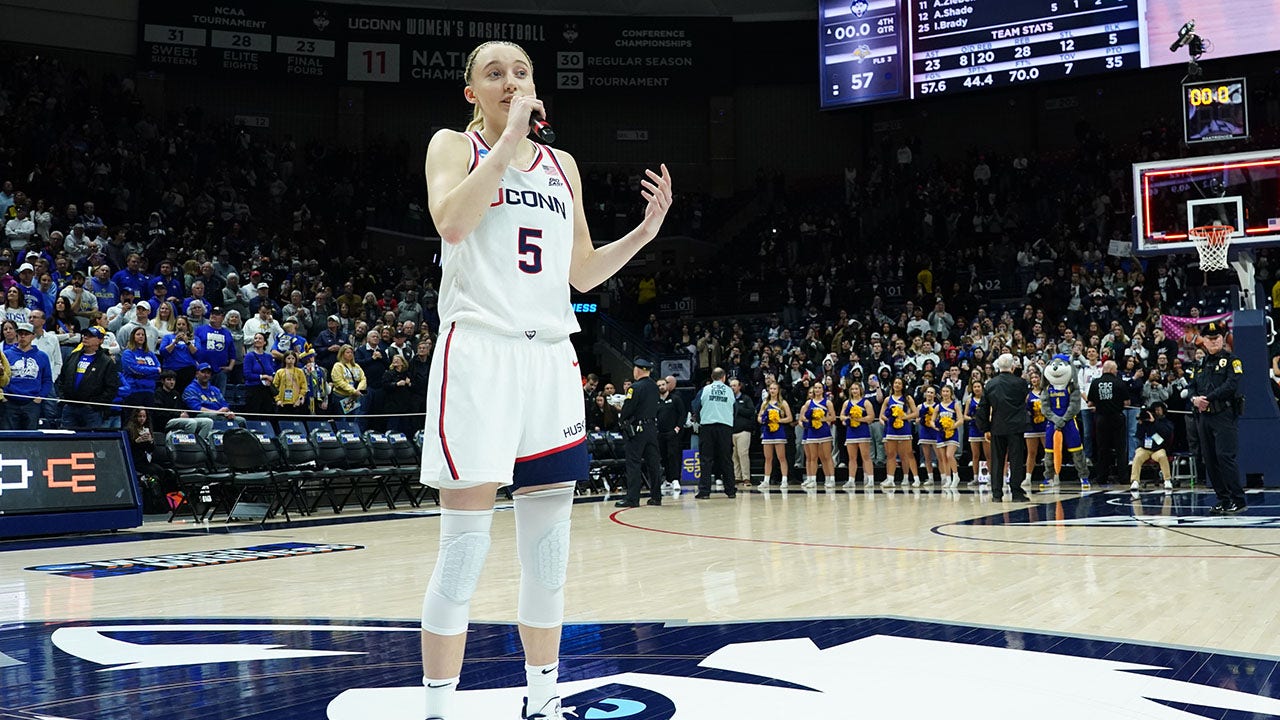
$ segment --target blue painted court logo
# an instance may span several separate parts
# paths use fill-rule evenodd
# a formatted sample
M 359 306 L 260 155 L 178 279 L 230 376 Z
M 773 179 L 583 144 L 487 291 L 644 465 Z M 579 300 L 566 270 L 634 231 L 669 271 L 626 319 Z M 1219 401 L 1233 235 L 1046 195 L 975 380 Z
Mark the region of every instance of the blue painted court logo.
M 1181 529 L 1216 528 L 1245 528 L 1280 529 L 1280 499 L 1275 492 L 1247 492 L 1248 509 L 1242 514 L 1214 515 L 1209 511 L 1217 502 L 1213 492 L 1164 492 L 1158 490 L 1144 492 L 1114 491 L 1097 493 L 1058 500 L 1046 495 L 1032 495 L 1032 505 L 1012 506 L 997 513 L 969 520 L 956 521 L 955 525 L 999 526 L 1176 528 Z
M 1090 718 L 1113 720 L 1177 720 L 1280 717 L 1275 659 L 990 628 L 879 618 L 696 625 L 649 623 L 569 625 L 564 628 L 560 682 L 562 704 L 582 720 L 715 720 L 722 718 L 866 718 L 1008 720 Z M 272 720 L 421 720 L 424 714 L 418 622 L 223 620 L 39 623 L 0 626 L 0 716 L 49 720 L 132 720 L 136 718 Z M 468 635 L 468 657 L 455 701 L 456 717 L 487 720 L 518 717 L 525 675 L 515 626 L 477 624 Z
M 363 549 L 363 546 L 342 544 L 317 544 L 294 542 L 286 542 L 237 548 L 146 556 L 142 557 L 33 566 L 25 570 L 83 579 L 114 577 L 166 570 L 256 561 Z

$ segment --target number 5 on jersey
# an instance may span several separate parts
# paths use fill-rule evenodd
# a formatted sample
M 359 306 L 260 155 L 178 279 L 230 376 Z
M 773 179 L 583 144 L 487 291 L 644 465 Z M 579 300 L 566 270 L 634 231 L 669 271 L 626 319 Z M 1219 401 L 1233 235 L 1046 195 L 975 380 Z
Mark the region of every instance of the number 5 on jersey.
M 519 270 L 529 274 L 536 274 L 542 272 L 542 247 L 530 240 L 541 240 L 543 234 L 541 229 L 519 228 L 518 244 L 518 252 L 521 257 L 518 263 Z

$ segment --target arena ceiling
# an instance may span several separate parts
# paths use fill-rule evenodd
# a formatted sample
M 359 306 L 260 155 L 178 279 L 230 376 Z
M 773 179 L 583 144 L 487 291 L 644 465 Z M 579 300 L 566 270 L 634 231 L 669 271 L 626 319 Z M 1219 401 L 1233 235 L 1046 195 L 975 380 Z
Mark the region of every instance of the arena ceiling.
M 412 7 L 474 11 L 559 15 L 679 16 L 730 17 L 743 21 L 793 20 L 817 18 L 817 0 L 480 0 L 355 0 L 347 0 L 341 4 L 397 5 Z

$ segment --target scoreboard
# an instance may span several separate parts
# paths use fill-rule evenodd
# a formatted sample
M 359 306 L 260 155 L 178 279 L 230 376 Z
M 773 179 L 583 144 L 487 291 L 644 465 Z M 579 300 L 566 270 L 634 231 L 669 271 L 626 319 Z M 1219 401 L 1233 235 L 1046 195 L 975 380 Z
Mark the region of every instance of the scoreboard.
M 1170 21 L 1162 0 L 820 0 L 819 25 L 821 107 L 832 108 L 877 101 L 942 95 L 1056 79 L 1136 69 L 1166 63 L 1175 55 L 1166 48 L 1175 37 L 1160 34 Z M 1255 3 L 1238 0 L 1201 0 L 1192 14 L 1202 16 L 1198 32 L 1225 37 L 1262 20 Z M 1263 52 L 1276 49 L 1280 39 L 1263 32 L 1258 39 L 1230 46 L 1229 53 Z M 1186 50 L 1175 57 L 1187 60 Z
M 269 82 L 392 83 L 462 87 L 466 56 L 478 43 L 503 39 L 520 44 L 532 57 L 540 90 L 690 90 L 730 74 L 730 20 L 726 18 L 579 17 L 490 13 L 294 0 L 139 0 L 139 59 L 149 70 L 252 78 Z

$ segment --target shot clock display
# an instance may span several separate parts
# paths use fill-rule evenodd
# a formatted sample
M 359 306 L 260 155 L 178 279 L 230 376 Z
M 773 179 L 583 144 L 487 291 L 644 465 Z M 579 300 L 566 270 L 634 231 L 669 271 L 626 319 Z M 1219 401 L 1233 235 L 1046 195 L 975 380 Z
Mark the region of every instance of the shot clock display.
M 1167 49 L 1184 19 L 1164 3 L 1153 0 L 819 0 L 820 94 L 823 109 L 870 102 L 931 96 L 1170 64 L 1175 57 L 1185 61 L 1185 54 L 1176 56 Z M 1258 23 L 1259 0 L 1200 0 L 1193 14 L 1200 17 L 1199 31 L 1224 39 L 1217 57 L 1280 50 L 1280 36 L 1274 33 L 1237 33 L 1236 29 Z
M 1215 141 L 1247 138 L 1249 134 L 1246 81 L 1243 77 L 1222 80 L 1188 83 L 1183 85 L 1184 123 L 1185 140 L 1188 144 Z

